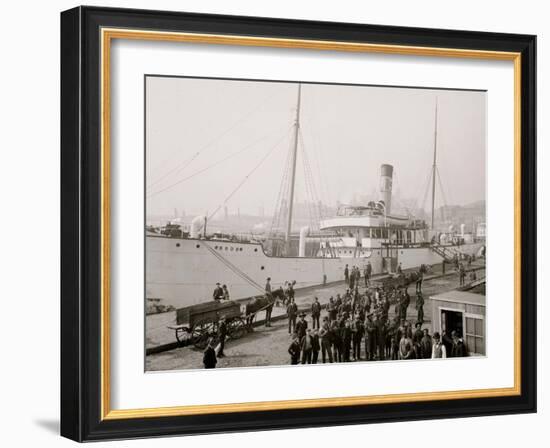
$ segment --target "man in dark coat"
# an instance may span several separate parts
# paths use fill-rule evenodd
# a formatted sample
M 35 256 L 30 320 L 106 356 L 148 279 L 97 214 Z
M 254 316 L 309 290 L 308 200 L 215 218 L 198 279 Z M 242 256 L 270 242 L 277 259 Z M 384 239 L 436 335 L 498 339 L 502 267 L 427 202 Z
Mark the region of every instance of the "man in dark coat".
M 296 331 L 296 321 L 298 310 L 298 308 L 296 304 L 292 298 L 291 298 L 289 303 L 287 307 L 288 327 L 288 331 L 290 335 Z
M 301 341 L 304 336 L 306 336 L 308 325 L 307 321 L 305 319 L 305 313 L 301 313 L 299 316 L 299 319 L 297 323 L 296 322 L 295 330 L 300 340 Z
M 212 369 L 216 367 L 217 361 L 215 350 L 213 346 L 212 345 L 213 341 L 211 337 L 208 342 L 207 346 L 203 354 L 203 360 L 204 368 L 207 369 Z
M 446 349 L 447 356 L 450 357 L 452 356 L 452 351 L 453 341 L 451 337 L 449 335 L 447 331 L 443 331 L 442 336 L 442 342 Z
M 420 350 L 421 358 L 424 359 L 430 359 L 432 354 L 432 348 L 433 342 L 428 330 L 429 329 L 424 329 L 423 332 L 424 334 L 420 342 Z
M 296 365 L 299 363 L 300 355 L 301 348 L 300 343 L 298 336 L 294 333 L 292 337 L 292 340 L 290 345 L 288 351 L 291 357 L 291 361 L 290 364 L 292 365 Z
M 300 349 L 301 348 L 302 355 L 301 364 L 311 364 L 312 362 L 313 342 L 313 338 L 311 333 L 311 329 L 306 331 L 306 334 L 300 339 L 301 343 Z
M 314 329 L 318 329 L 320 328 L 320 324 L 321 306 L 317 297 L 315 297 L 313 303 L 311 307 L 312 319 L 312 328 Z
M 357 316 L 354 321 L 352 325 L 352 336 L 353 352 L 352 356 L 353 360 L 361 360 L 361 343 L 364 333 L 364 326 L 359 316 Z
M 223 289 L 220 284 L 221 283 L 216 283 L 216 286 L 213 293 L 213 300 L 223 300 L 224 298 L 224 293 Z
M 451 336 L 453 342 L 451 350 L 451 357 L 463 357 L 467 356 L 466 348 L 464 343 L 463 342 L 462 338 L 458 337 L 458 335 L 456 331 L 452 331 Z
M 225 357 L 224 351 L 225 343 L 225 342 L 227 335 L 227 324 L 224 316 L 220 320 L 218 327 L 218 337 L 220 348 L 218 354 L 218 358 Z
M 332 347 L 332 333 L 329 321 L 327 317 L 323 318 L 323 323 L 319 331 L 320 343 L 321 344 L 322 362 L 325 363 L 328 356 L 329 363 L 333 363 L 333 359 L 331 345 Z
M 334 320 L 331 324 L 331 338 L 333 350 L 333 357 L 335 362 L 342 362 L 343 358 L 342 347 L 342 342 L 340 324 L 339 320 Z
M 380 360 L 385 360 L 385 352 L 386 338 L 387 328 L 383 319 L 377 314 L 375 319 L 376 333 L 377 348 L 378 356 Z
M 352 345 L 352 335 L 351 326 L 349 321 L 345 321 L 344 327 L 342 331 L 343 356 L 343 362 L 350 362 L 350 356 Z
M 376 341 L 377 329 L 375 324 L 373 321 L 373 315 L 372 313 L 367 316 L 367 321 L 365 324 L 365 336 L 366 360 L 370 361 L 375 359 L 376 348 L 377 346 Z
M 349 275 L 349 269 L 347 263 L 344 270 L 344 273 L 345 283 L 349 285 L 350 278 Z
M 327 307 L 328 317 L 331 322 L 335 320 L 338 312 L 337 306 L 332 296 L 331 296 L 327 305 Z

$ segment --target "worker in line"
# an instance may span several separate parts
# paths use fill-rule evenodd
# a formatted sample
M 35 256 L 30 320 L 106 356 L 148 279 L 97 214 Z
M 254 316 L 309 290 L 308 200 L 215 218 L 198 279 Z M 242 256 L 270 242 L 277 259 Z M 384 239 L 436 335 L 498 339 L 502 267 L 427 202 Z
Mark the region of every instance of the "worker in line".
M 296 321 L 298 310 L 298 308 L 293 298 L 291 298 L 289 303 L 287 307 L 288 327 L 288 331 L 290 335 L 296 331 Z
M 320 328 L 320 324 L 321 306 L 319 302 L 318 297 L 315 297 L 313 303 L 311 307 L 312 319 L 312 328 L 314 329 L 318 329 Z

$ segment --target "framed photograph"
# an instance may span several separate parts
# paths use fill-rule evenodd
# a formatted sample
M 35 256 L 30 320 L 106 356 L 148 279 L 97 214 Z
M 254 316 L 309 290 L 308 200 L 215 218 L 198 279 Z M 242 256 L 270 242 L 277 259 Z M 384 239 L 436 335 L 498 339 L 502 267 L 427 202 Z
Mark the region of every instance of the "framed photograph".
M 535 36 L 89 7 L 79 7 L 61 13 L 61 119 L 62 223 L 61 434 L 79 441 L 536 412 L 536 96 Z

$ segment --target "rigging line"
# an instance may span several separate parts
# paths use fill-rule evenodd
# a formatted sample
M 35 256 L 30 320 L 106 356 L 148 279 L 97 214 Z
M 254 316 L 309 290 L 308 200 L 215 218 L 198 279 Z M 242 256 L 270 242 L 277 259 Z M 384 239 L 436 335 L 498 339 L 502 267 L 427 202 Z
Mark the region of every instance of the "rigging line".
M 238 268 L 232 263 L 212 248 L 208 244 L 204 243 L 205 247 L 220 261 L 234 273 L 242 278 L 252 286 L 258 289 L 264 293 L 264 288 L 263 288 L 243 271 Z
M 313 230 L 313 215 L 314 211 L 312 209 L 310 200 L 312 195 L 311 194 L 310 187 L 308 181 L 308 177 L 306 165 L 305 160 L 304 149 L 303 144 L 300 144 L 300 147 L 302 155 L 302 163 L 304 171 L 304 182 L 306 197 L 306 204 L 308 211 L 309 225 L 311 230 Z
M 305 148 L 301 134 L 299 136 L 300 147 L 302 156 L 302 163 L 304 171 L 304 181 L 306 196 L 306 203 L 308 211 L 310 229 L 313 230 L 315 226 L 314 225 L 315 214 L 314 205 L 312 203 L 314 200 L 309 179 L 308 167 L 307 162 L 307 157 L 305 153 Z
M 320 182 L 320 186 L 318 198 L 321 199 L 321 198 L 326 200 L 328 197 L 326 184 L 322 182 L 323 177 L 320 166 L 321 152 L 319 139 L 317 134 L 311 132 L 313 142 L 312 146 L 313 148 L 315 164 L 319 178 Z M 310 123 L 309 119 L 304 119 L 304 123 Z M 302 135 L 302 145 L 304 140 L 303 133 Z M 300 133 L 302 133 L 302 127 L 300 128 Z M 313 129 L 313 126 L 308 126 L 312 129 Z
M 426 202 L 429 189 L 429 188 L 433 174 L 433 169 L 432 169 L 428 177 L 428 181 L 426 185 L 424 196 L 422 203 L 422 207 L 421 210 L 424 215 L 425 212 L 425 204 Z
M 181 171 L 188 167 L 198 156 L 209 148 L 219 140 L 227 135 L 239 125 L 259 110 L 278 93 L 273 93 L 265 98 L 258 104 L 241 117 L 229 127 L 209 141 L 188 159 L 184 162 L 177 165 L 147 187 L 150 188 L 157 184 L 176 171 Z M 166 160 L 159 165 L 160 166 L 166 165 L 166 164 L 173 155 L 172 153 Z
M 419 184 L 417 191 L 417 194 L 412 198 L 414 199 L 413 206 L 414 209 L 417 209 L 419 204 L 418 205 L 418 200 L 423 189 L 425 191 L 427 187 L 428 184 L 429 186 L 430 174 L 433 168 L 430 166 L 427 171 L 427 173 L 424 177 L 425 180 L 423 184 Z
M 445 194 L 445 192 L 443 188 L 443 184 L 441 178 L 438 167 L 437 169 L 436 167 L 436 171 L 440 189 L 443 197 L 444 205 L 446 208 L 449 204 L 449 203 Z
M 319 179 L 321 183 L 320 187 L 322 199 L 326 200 L 328 204 L 333 198 L 333 192 L 329 187 L 328 182 L 321 181 L 329 176 L 326 176 L 326 168 L 325 147 L 324 142 L 316 132 L 312 132 L 314 142 L 318 157 L 317 159 L 317 166 L 319 174 Z M 312 106 L 311 111 L 311 118 L 314 123 L 311 127 L 312 130 L 316 128 L 313 126 L 319 122 L 319 117 L 317 111 L 319 110 L 317 106 L 318 102 L 318 98 L 312 94 L 311 99 Z
M 223 203 L 218 206 L 215 211 L 208 216 L 208 220 L 215 215 L 219 211 L 222 206 L 226 204 L 229 200 L 244 184 L 248 179 L 267 159 L 287 136 L 287 133 L 273 145 L 270 149 L 260 161 L 245 177 L 239 184 L 226 198 Z
M 281 177 L 281 182 L 279 188 L 278 195 L 276 201 L 269 235 L 275 235 L 274 229 L 279 228 L 281 216 L 282 198 L 286 191 L 288 180 L 287 181 L 291 157 L 291 150 L 289 150 L 283 167 L 283 171 Z
M 148 196 L 149 198 L 157 195 L 180 184 L 221 164 L 228 160 L 241 154 L 253 148 L 260 142 L 269 137 L 266 135 L 246 146 L 240 150 L 198 171 L 165 187 L 153 192 L 149 193 Z M 273 133 L 268 135 L 270 136 L 276 134 Z
M 307 152 L 306 150 L 302 133 L 300 130 L 299 138 L 302 150 L 303 162 L 305 169 L 306 174 L 305 179 L 307 183 L 309 178 L 309 186 L 311 193 L 313 204 L 313 208 L 316 213 L 316 218 L 318 223 L 320 220 L 322 215 L 322 211 L 320 207 L 320 197 L 317 191 L 314 180 L 313 173 Z

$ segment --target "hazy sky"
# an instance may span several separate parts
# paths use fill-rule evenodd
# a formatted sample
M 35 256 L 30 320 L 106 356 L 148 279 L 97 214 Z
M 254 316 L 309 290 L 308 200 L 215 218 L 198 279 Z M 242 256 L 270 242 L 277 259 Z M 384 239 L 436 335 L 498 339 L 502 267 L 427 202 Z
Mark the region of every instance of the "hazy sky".
M 486 93 L 479 92 L 314 84 L 302 84 L 301 126 L 303 142 L 319 198 L 330 206 L 337 201 L 348 202 L 356 195 L 372 194 L 379 185 L 380 164 L 387 163 L 394 165 L 394 193 L 422 204 L 433 157 L 434 125 L 436 97 L 438 104 L 438 166 L 448 204 L 466 204 L 485 198 L 486 130 Z M 146 144 L 147 214 L 171 214 L 175 208 L 188 214 L 211 213 L 249 176 L 244 183 L 226 204 L 231 213 L 240 207 L 241 213 L 257 214 L 260 207 L 264 206 L 266 214 L 271 214 L 276 203 L 287 156 L 293 140 L 292 127 L 295 118 L 298 84 L 289 83 L 148 77 L 146 83 Z M 307 199 L 301 153 L 299 149 L 296 192 L 298 200 Z M 443 205 L 443 195 L 438 193 L 437 205 Z

